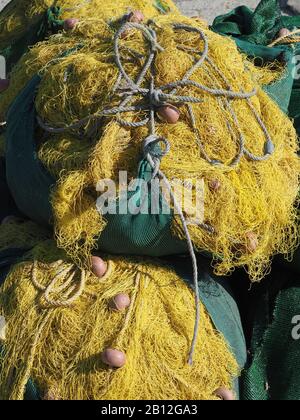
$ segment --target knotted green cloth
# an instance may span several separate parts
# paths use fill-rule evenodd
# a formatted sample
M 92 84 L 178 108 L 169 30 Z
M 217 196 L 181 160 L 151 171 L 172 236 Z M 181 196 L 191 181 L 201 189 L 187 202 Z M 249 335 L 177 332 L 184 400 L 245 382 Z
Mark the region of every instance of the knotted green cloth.
M 281 28 L 287 28 L 292 30 L 296 27 L 300 26 L 300 16 L 283 16 L 281 12 L 280 5 L 278 0 L 262 0 L 254 11 L 245 6 L 241 6 L 224 15 L 216 17 L 213 23 L 212 28 L 214 31 L 242 39 L 254 44 L 266 46 L 272 42 Z

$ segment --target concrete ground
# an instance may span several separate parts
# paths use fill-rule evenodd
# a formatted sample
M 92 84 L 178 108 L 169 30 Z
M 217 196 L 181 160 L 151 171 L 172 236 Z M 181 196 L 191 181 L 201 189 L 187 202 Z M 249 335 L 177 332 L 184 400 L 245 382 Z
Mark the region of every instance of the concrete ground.
M 211 23 L 215 17 L 221 14 L 228 12 L 234 8 L 241 5 L 247 5 L 248 7 L 255 8 L 259 2 L 259 0 L 226 0 L 228 1 L 220 0 L 209 0 L 211 1 L 203 0 L 175 0 L 175 1 L 184 13 L 190 16 L 194 16 L 201 15 Z
M 255 8 L 259 2 L 259 0 L 191 0 L 174 0 L 182 10 L 186 14 L 192 16 L 197 15 L 201 15 L 210 22 L 212 22 L 213 18 L 218 15 L 225 13 L 231 10 L 231 9 L 240 5 L 247 5 L 248 7 Z M 280 0 L 283 8 L 286 12 L 290 14 L 295 13 L 300 13 L 300 0 Z M 7 3 L 11 0 L 0 0 L 0 11 Z
M 228 12 L 234 8 L 241 5 L 245 5 L 251 8 L 256 8 L 260 1 L 258 0 L 211 0 L 210 1 L 204 0 L 174 0 L 185 14 L 192 16 L 201 15 L 211 23 L 216 16 L 220 15 Z M 284 12 L 288 14 L 293 14 L 300 13 L 300 0 L 280 0 L 281 5 Z

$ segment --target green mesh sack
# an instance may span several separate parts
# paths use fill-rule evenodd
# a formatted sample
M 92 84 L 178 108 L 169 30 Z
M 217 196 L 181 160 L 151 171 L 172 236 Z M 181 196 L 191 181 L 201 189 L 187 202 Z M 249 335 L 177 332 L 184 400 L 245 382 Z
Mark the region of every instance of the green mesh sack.
M 247 366 L 242 376 L 242 390 L 241 399 L 246 400 L 300 400 L 300 381 L 298 370 L 300 359 L 299 325 L 300 303 L 300 285 L 298 275 L 289 270 L 276 267 L 268 280 L 248 294 L 247 298 L 252 315 L 253 323 L 252 329 L 253 333 Z

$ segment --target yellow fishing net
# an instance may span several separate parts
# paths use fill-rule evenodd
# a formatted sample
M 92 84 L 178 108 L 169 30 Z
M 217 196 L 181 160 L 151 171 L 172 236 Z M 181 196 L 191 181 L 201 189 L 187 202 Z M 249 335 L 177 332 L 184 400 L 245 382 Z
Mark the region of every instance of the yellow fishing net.
M 25 34 L 29 27 L 38 21 L 47 8 L 53 6 L 61 7 L 62 11 L 60 19 L 76 18 L 83 19 L 94 17 L 97 18 L 110 19 L 115 16 L 119 16 L 136 9 L 140 10 L 149 18 L 154 17 L 164 12 L 179 13 L 177 8 L 171 0 L 117 0 L 113 1 L 99 0 L 19 0 L 12 0 L 0 14 L 0 48 L 5 48 Z
M 0 224 L 0 252 L 4 251 L 8 249 L 30 249 L 36 246 L 40 242 L 42 242 L 51 237 L 51 233 L 45 229 L 30 221 L 21 220 L 17 223 L 14 221 L 9 222 L 4 224 Z
M 194 320 L 190 309 L 194 301 L 193 292 L 171 269 L 154 260 L 117 258 L 109 259 L 108 272 L 101 280 L 86 271 L 84 280 L 85 288 L 79 293 L 82 272 L 76 270 L 63 253 L 57 249 L 53 241 L 42 242 L 26 257 L 26 261 L 14 267 L 0 292 L 0 313 L 6 320 L 5 354 L 2 362 L 0 380 L 0 399 L 23 399 L 25 386 L 31 376 L 45 399 L 106 399 L 110 400 L 125 399 L 196 399 L 205 400 L 218 399 L 213 393 L 222 386 L 232 390 L 232 378 L 238 374 L 238 367 L 222 336 L 216 331 L 206 311 L 201 309 L 202 324 L 193 365 L 189 366 L 186 361 Z M 101 361 L 101 354 L 108 346 L 123 351 L 126 355 L 127 363 L 123 368 L 116 370 L 107 368 Z M 110 300 L 120 292 L 126 292 L 132 300 L 127 312 L 114 312 L 109 307 Z M 49 294 L 45 289 L 63 267 L 69 269 L 69 275 L 58 277 Z M 75 271 L 75 277 L 68 283 L 71 270 Z

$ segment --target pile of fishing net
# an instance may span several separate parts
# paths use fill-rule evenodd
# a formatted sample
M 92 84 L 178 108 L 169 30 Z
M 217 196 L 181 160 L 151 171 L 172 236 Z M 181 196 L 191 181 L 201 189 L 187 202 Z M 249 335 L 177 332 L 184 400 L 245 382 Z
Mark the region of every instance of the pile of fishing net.
M 137 0 L 119 0 L 114 2 L 110 1 L 96 0 L 65 0 L 62 2 L 55 0 L 11 0 L 1 13 L 0 18 L 0 49 L 10 46 L 24 36 L 28 29 L 34 30 L 36 25 L 44 16 L 48 12 L 52 19 L 57 18 L 63 27 L 64 20 L 76 18 L 83 19 L 89 19 L 93 17 L 108 19 L 114 19 L 115 16 L 120 16 L 133 10 L 139 10 L 149 18 L 154 17 L 162 13 L 179 13 L 174 3 L 170 0 L 155 0 L 151 1 Z
M 220 387 L 232 388 L 232 377 L 238 374 L 237 364 L 222 336 L 217 333 L 203 305 L 201 310 L 202 324 L 194 360 L 192 367 L 186 363 L 190 335 L 193 330 L 193 317 L 190 312 L 194 302 L 192 290 L 168 267 L 157 261 L 136 259 L 116 258 L 109 260 L 107 274 L 100 280 L 89 272 L 77 270 L 61 251 L 57 250 L 54 241 L 43 241 L 24 260 L 11 271 L 0 293 L 1 312 L 6 320 L 5 352 L 1 365 L 0 388 L 1 399 L 23 399 L 26 383 L 31 377 L 38 386 L 41 397 L 47 399 L 169 399 L 218 399 L 213 393 Z M 123 351 L 126 355 L 126 365 L 121 369 L 108 369 L 100 355 L 107 346 Z M 130 306 L 126 312 L 112 310 L 110 304 L 115 296 L 122 292 L 131 296 Z
M 6 319 L 6 333 L 0 380 L 0 397 L 21 399 L 30 377 L 36 382 L 45 398 L 166 399 L 211 399 L 219 387 L 232 388 L 232 379 L 238 372 L 238 367 L 223 337 L 216 331 L 208 314 L 199 302 L 196 251 L 207 255 L 218 275 L 230 274 L 236 267 L 246 267 L 252 281 L 260 281 L 269 270 L 272 256 L 281 253 L 288 257 L 298 245 L 297 204 L 299 169 L 297 136 L 291 122 L 262 88 L 283 76 L 281 65 L 258 68 L 239 53 L 233 41 L 211 32 L 202 20 L 185 18 L 177 12 L 160 14 L 151 2 L 130 2 L 144 13 L 128 12 L 114 2 L 106 2 L 100 16 L 95 16 L 95 9 L 79 8 L 74 28 L 60 32 L 30 49 L 11 71 L 9 87 L 0 96 L 0 115 L 7 121 L 5 152 L 9 187 L 20 210 L 32 220 L 54 225 L 55 241 L 45 241 L 44 232 L 37 231 L 38 242 L 22 263 L 13 268 L 1 289 L 0 298 L 1 315 Z M 194 292 L 181 280 L 172 268 L 152 257 L 190 253 L 194 272 Z M 91 274 L 91 256 L 95 251 L 121 255 L 108 258 L 108 272 L 102 280 Z M 127 364 L 118 370 L 108 369 L 100 356 L 109 347 L 126 353 Z M 159 213 L 118 211 L 124 202 L 150 211 L 154 203 L 151 192 L 143 187 L 160 182 Z M 105 179 L 116 183 L 115 212 L 104 214 L 104 206 L 95 206 L 105 191 Z M 113 312 L 110 307 L 111 299 L 122 292 L 131 297 L 126 312 Z M 132 190 L 123 194 L 120 172 L 126 172 Z M 38 2 L 27 2 L 37 8 L 27 18 L 40 13 Z M 186 204 L 179 199 L 183 194 L 192 198 Z M 21 26 L 13 15 L 17 36 Z M 194 293 L 196 297 L 196 320 L 194 324 Z M 186 365 L 188 351 L 193 364 Z M 13 237 L 9 227 L 6 236 Z

